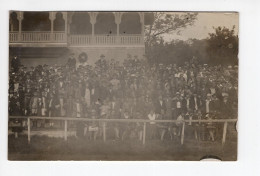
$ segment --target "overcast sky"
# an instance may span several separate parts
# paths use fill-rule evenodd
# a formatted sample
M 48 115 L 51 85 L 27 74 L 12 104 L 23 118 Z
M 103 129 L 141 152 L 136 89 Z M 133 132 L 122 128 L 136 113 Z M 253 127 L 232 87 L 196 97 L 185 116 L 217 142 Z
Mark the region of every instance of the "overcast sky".
M 208 33 L 210 33 L 214 32 L 213 26 L 216 27 L 220 26 L 224 26 L 230 29 L 232 29 L 233 25 L 235 25 L 235 34 L 238 34 L 239 25 L 239 17 L 238 13 L 199 13 L 195 22 L 193 26 L 189 26 L 185 29 L 182 30 L 180 35 L 174 34 L 167 36 L 167 40 L 178 39 L 183 40 L 187 40 L 190 38 L 203 39 L 208 37 Z

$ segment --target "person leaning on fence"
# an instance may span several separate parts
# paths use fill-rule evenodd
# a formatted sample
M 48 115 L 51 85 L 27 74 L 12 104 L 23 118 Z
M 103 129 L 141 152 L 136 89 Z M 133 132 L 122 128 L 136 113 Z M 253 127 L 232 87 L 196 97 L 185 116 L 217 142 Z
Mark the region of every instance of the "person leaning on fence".
M 147 134 L 149 137 L 149 139 L 156 139 L 157 135 L 157 128 L 155 120 L 157 119 L 157 116 L 154 110 L 152 109 L 151 109 L 148 115 L 148 119 L 152 121 L 153 122 L 148 123 Z
M 165 99 L 165 104 L 166 108 L 165 119 L 168 120 L 174 120 L 173 113 L 173 102 L 171 97 L 167 96 Z M 174 127 L 173 123 L 167 123 L 167 131 L 170 136 L 171 141 L 173 138 L 173 127 Z
M 81 102 L 79 98 L 74 102 L 73 111 L 74 117 L 78 118 L 82 118 L 83 116 L 82 112 L 83 110 L 82 102 Z M 85 127 L 84 123 L 83 123 L 80 121 L 76 121 L 76 137 L 83 137 L 84 135 L 84 127 Z
M 183 99 L 180 94 L 180 92 L 176 92 L 176 95 L 173 99 L 173 103 L 174 115 L 177 120 L 177 117 L 181 114 L 182 110 L 182 108 L 183 104 L 182 106 Z
M 90 140 L 94 139 L 92 140 L 96 140 L 98 133 L 98 132 L 100 129 L 99 125 L 97 121 L 92 121 L 87 124 L 85 124 L 84 131 L 84 136 L 88 135 L 87 136 Z M 94 109 L 92 110 L 91 111 L 91 119 L 97 119 L 96 112 Z
M 33 116 L 37 116 L 38 114 L 38 109 L 39 111 L 38 105 L 39 107 L 38 97 L 38 93 L 36 92 L 34 92 L 32 97 L 30 101 L 30 105 L 31 115 Z M 33 120 L 32 123 L 33 121 L 33 127 L 36 128 L 37 126 L 37 120 Z
M 130 137 L 131 131 L 131 126 L 130 122 L 123 122 L 121 125 L 121 135 L 122 133 L 121 138 L 121 140 L 123 140 L 128 137 Z M 130 115 L 130 114 L 126 109 L 122 114 L 121 120 L 122 119 L 128 120 L 132 118 Z
M 178 136 L 180 136 L 182 128 L 182 125 L 185 117 L 185 113 L 184 112 L 180 112 L 182 113 L 177 117 L 176 125 L 177 129 L 176 127 L 176 133 L 174 133 Z
M 138 140 L 140 140 L 141 142 L 143 135 L 143 123 L 141 122 L 137 122 L 132 125 L 134 125 L 133 128 L 134 126 L 133 130 L 134 136 L 137 136 Z M 142 113 L 141 113 L 138 111 L 137 111 L 134 116 L 134 119 L 139 119 L 137 120 L 143 119 Z
M 185 135 L 188 136 L 186 137 L 191 139 L 196 136 L 195 135 L 194 123 L 192 122 L 194 115 L 191 109 L 190 110 L 189 109 L 185 115 L 185 120 L 188 120 L 188 122 L 186 126 L 185 127 Z
M 194 131 L 195 139 L 199 141 L 201 140 L 201 135 L 202 137 L 201 133 L 202 131 L 201 127 L 202 129 L 202 123 L 199 121 L 202 120 L 202 115 L 200 110 L 194 110 L 193 120 L 198 120 L 198 122 L 193 122 Z
M 110 119 L 120 119 L 120 118 L 122 111 L 120 100 L 114 96 L 113 96 L 112 100 L 109 102 L 110 110 Z M 111 125 L 111 127 L 114 131 L 115 136 L 115 140 L 119 140 L 120 139 L 119 135 L 119 131 L 120 123 L 116 122 L 112 122 Z
M 103 103 L 100 107 L 100 118 L 103 119 L 108 119 L 109 117 L 110 108 L 109 103 L 107 99 L 106 98 L 103 102 Z M 104 122 L 100 121 L 99 124 L 100 127 L 106 128 L 107 126 L 107 122 Z M 99 132 L 99 136 L 102 136 L 102 131 L 100 130 Z
M 166 108 L 165 101 L 163 100 L 162 95 L 159 95 L 158 100 L 156 100 L 154 104 L 156 116 L 158 117 L 158 119 L 162 120 L 166 120 L 166 114 L 165 116 Z M 166 123 L 159 123 L 158 122 L 157 127 L 160 132 L 160 139 L 163 140 L 165 134 L 168 129 L 168 127 Z
M 215 141 L 215 138 L 216 128 L 213 122 L 208 122 L 206 127 L 208 131 L 208 140 L 213 141 Z M 214 114 L 212 113 L 207 113 L 205 117 L 206 117 L 207 120 L 213 120 L 214 118 Z

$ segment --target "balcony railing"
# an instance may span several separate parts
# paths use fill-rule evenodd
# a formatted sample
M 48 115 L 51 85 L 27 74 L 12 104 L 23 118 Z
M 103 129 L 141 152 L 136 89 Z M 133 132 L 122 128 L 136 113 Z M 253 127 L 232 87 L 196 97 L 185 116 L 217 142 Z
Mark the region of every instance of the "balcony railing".
M 69 37 L 69 43 L 75 46 L 79 46 L 90 45 L 92 42 L 91 43 L 92 37 L 91 35 L 73 35 Z
M 117 44 L 116 39 L 117 36 L 113 35 L 98 35 L 94 36 L 94 43 L 92 44 L 103 45 L 112 45 Z
M 66 42 L 66 34 L 63 32 L 54 32 L 52 33 L 48 31 L 49 32 L 39 32 L 35 31 L 31 32 L 27 31 L 26 32 L 22 31 L 20 35 L 19 32 L 10 32 L 9 35 L 9 42 L 12 43 L 49 43 L 62 43 Z
M 88 46 L 95 45 L 99 46 L 102 45 L 142 45 L 144 44 L 143 37 L 140 33 L 140 35 L 69 35 L 67 41 L 67 34 L 63 32 L 56 32 L 56 31 L 52 33 L 48 31 L 49 32 L 30 32 L 26 31 L 25 33 L 24 31 L 20 33 L 18 32 L 10 32 L 9 35 L 9 39 L 10 43 L 66 43 L 71 46 Z
M 120 36 L 114 35 L 93 35 L 95 36 L 89 35 L 70 35 L 69 45 L 74 46 L 94 45 L 142 45 L 143 43 L 143 36 L 141 35 L 118 35 Z
M 10 44 L 11 42 L 15 42 L 19 41 L 19 33 L 17 32 L 10 32 L 9 35 L 9 40 Z
M 120 37 L 120 44 L 127 45 L 132 45 L 139 44 L 143 43 L 143 37 L 140 35 L 123 35 L 121 36 Z

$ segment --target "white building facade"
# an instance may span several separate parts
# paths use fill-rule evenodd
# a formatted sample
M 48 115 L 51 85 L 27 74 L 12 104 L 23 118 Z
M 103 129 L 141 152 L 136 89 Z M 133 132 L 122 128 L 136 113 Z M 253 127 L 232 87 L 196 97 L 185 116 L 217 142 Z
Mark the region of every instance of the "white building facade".
M 37 60 L 37 64 L 49 63 L 62 63 L 66 62 L 69 53 L 74 53 L 74 57 L 78 60 L 78 56 L 84 51 L 87 55 L 89 64 L 93 64 L 99 59 L 101 55 L 104 55 L 106 59 L 113 59 L 121 62 L 128 57 L 143 58 L 145 53 L 144 34 L 144 12 L 32 12 L 12 11 L 10 14 L 9 46 L 10 52 L 10 58 L 14 55 L 18 55 L 24 63 L 30 65 Z

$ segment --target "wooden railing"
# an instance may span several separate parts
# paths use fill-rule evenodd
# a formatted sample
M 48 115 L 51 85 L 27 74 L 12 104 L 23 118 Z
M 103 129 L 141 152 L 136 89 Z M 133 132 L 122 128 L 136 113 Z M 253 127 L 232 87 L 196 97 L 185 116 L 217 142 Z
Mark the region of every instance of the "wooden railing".
M 91 43 L 92 38 L 91 37 L 93 36 L 89 35 L 71 35 L 69 38 L 69 42 L 71 45 L 78 46 L 86 45 L 90 45 Z
M 92 44 L 101 45 L 112 45 L 116 44 L 116 36 L 112 35 L 95 35 L 94 38 L 94 43 Z
M 19 33 L 17 32 L 10 32 L 9 35 L 9 41 L 10 43 L 19 41 Z
M 51 40 L 51 33 L 49 32 L 22 32 L 21 35 L 21 41 L 24 42 L 50 42 Z
M 142 45 L 143 43 L 143 39 L 142 35 L 118 35 L 120 36 L 112 35 L 93 35 L 95 36 L 89 35 L 70 35 L 69 45 L 73 46 L 92 45 Z
M 53 41 L 56 42 L 67 42 L 67 35 L 63 32 L 54 32 L 53 35 Z
M 120 44 L 126 45 L 130 45 L 141 44 L 143 43 L 143 37 L 140 35 L 123 35 L 118 37 L 120 37 Z
M 107 122 L 128 123 L 143 123 L 143 133 L 142 140 L 143 144 L 145 144 L 146 132 L 146 127 L 147 123 L 153 122 L 160 123 L 175 123 L 177 122 L 181 124 L 182 122 L 181 139 L 181 144 L 185 143 L 184 142 L 184 138 L 185 124 L 194 122 L 199 123 L 224 123 L 222 141 L 222 145 L 224 145 L 226 140 L 227 129 L 228 123 L 233 123 L 237 122 L 237 119 L 224 119 L 204 120 L 185 120 L 181 121 L 175 120 L 158 120 L 152 121 L 154 120 L 134 119 L 95 119 L 81 118 L 61 117 L 48 117 L 28 116 L 29 117 L 23 116 L 9 116 L 9 119 L 27 119 L 28 133 L 28 143 L 30 143 L 31 135 L 31 126 L 30 124 L 31 120 L 53 120 L 64 121 L 64 140 L 67 141 L 68 123 L 68 121 L 74 121 L 91 122 L 95 121 L 102 122 Z M 106 140 L 106 123 L 103 123 L 102 130 L 104 143 Z
M 12 43 L 67 43 L 72 46 L 79 46 L 100 45 L 142 45 L 144 44 L 143 37 L 142 35 L 92 35 L 69 35 L 68 42 L 67 39 L 68 35 L 64 33 L 66 32 L 58 32 L 56 31 L 52 33 L 49 31 L 45 32 L 41 31 L 40 32 L 36 31 L 23 31 L 20 33 L 16 31 L 17 32 L 10 32 L 9 35 L 9 42 Z
M 67 35 L 63 32 L 54 32 L 52 33 L 48 31 L 48 32 L 26 31 L 26 32 L 24 31 L 20 33 L 18 32 L 10 32 L 9 35 L 9 42 L 12 43 L 20 42 L 23 43 L 59 43 L 63 42 L 62 43 L 66 42 L 66 39 Z

